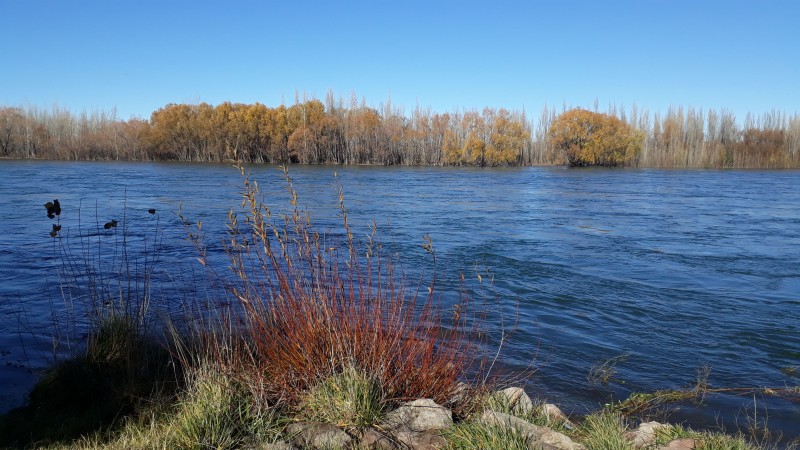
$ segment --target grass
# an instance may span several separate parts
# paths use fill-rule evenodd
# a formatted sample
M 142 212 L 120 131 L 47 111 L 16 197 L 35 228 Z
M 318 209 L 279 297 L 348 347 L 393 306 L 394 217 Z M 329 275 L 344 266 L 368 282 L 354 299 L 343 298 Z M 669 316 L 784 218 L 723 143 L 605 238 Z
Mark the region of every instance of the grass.
M 484 394 L 483 399 L 479 402 L 483 405 L 482 410 L 490 410 L 510 415 L 519 418 L 536 425 L 543 426 L 548 426 L 558 431 L 563 430 L 563 423 L 555 422 L 546 416 L 543 411 L 541 402 L 537 402 L 533 403 L 532 408 L 526 408 L 518 403 L 514 403 L 506 396 L 495 391 L 494 393 Z
M 544 414 L 542 402 L 532 402 L 530 409 L 518 401 L 514 402 L 507 396 L 499 392 L 478 391 L 472 393 L 472 397 L 466 400 L 472 403 L 470 417 L 458 423 L 444 432 L 451 449 L 529 449 L 528 437 L 516 428 L 507 427 L 484 423 L 474 419 L 487 410 L 508 414 L 538 426 L 547 426 L 554 430 L 563 432 L 565 430 L 563 422 L 554 421 Z
M 455 450 L 505 449 L 512 450 L 525 450 L 529 449 L 526 436 L 520 431 L 513 428 L 484 424 L 473 422 L 464 422 L 455 425 L 444 432 L 444 436 L 448 440 L 449 448 Z
M 315 386 L 308 390 L 300 406 L 301 415 L 310 420 L 319 421 L 334 424 L 347 430 L 360 430 L 377 424 L 382 417 L 385 401 L 380 384 L 367 374 L 352 367 L 347 367 L 341 372 L 330 376 Z
M 587 416 L 577 432 L 581 440 L 588 450 L 634 450 L 633 444 L 625 438 L 624 434 L 627 429 L 624 420 L 622 416 L 611 412 L 603 411 Z
M 286 421 L 282 419 L 276 410 L 262 410 L 255 407 L 252 401 L 244 391 L 231 385 L 231 380 L 209 367 L 203 367 L 192 371 L 187 376 L 191 381 L 185 390 L 178 396 L 173 404 L 158 403 L 153 411 L 139 411 L 138 415 L 125 419 L 122 425 L 111 429 L 95 431 L 78 438 L 35 447 L 53 449 L 71 448 L 85 449 L 233 449 L 275 442 L 280 436 Z
M 729 434 L 729 433 L 706 431 L 697 431 L 678 425 L 672 425 L 666 428 L 656 431 L 656 445 L 664 445 L 670 441 L 676 439 L 687 438 L 695 440 L 697 444 L 695 448 L 699 450 L 775 450 L 779 449 L 791 450 L 800 448 L 800 444 L 796 442 L 792 442 L 781 445 L 767 441 L 761 442 L 751 436 L 747 436 L 741 433 Z
M 98 325 L 98 329 L 90 335 L 86 353 L 58 363 L 42 377 L 29 395 L 28 404 L 11 412 L 0 420 L 0 445 L 24 446 L 26 442 L 53 442 L 91 433 L 101 429 L 113 426 L 126 416 L 132 414 L 154 396 L 168 396 L 175 386 L 173 377 L 167 369 L 170 358 L 168 353 L 158 344 L 136 333 L 122 321 L 111 321 Z
M 235 385 L 231 378 L 219 373 L 214 367 L 202 365 L 189 373 L 189 385 L 187 390 L 177 403 L 169 427 L 170 442 L 175 448 L 190 449 L 226 449 L 239 448 L 245 444 L 267 442 L 274 440 L 280 435 L 282 424 L 277 411 L 259 408 L 245 390 Z

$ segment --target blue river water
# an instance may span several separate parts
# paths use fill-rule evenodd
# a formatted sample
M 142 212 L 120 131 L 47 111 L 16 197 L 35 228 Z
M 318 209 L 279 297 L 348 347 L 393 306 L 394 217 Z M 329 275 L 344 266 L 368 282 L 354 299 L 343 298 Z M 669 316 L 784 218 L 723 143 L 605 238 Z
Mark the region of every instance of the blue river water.
M 710 367 L 710 387 L 797 387 L 800 350 L 800 171 L 728 171 L 621 169 L 510 168 L 506 169 L 295 166 L 289 168 L 303 206 L 321 230 L 341 231 L 334 172 L 343 188 L 349 218 L 359 236 L 366 236 L 374 219 L 385 250 L 398 256 L 407 280 L 413 286 L 430 274 L 430 258 L 420 246 L 429 234 L 436 250 L 438 274 L 444 280 L 443 300 L 451 299 L 461 273 L 476 297 L 490 303 L 489 326 L 513 331 L 504 343 L 495 369 L 500 375 L 535 369 L 526 386 L 530 393 L 557 403 L 568 412 L 582 412 L 625 397 L 632 392 L 692 386 L 699 368 Z M 36 377 L 65 347 L 66 335 L 86 331 L 71 322 L 62 263 L 43 204 L 57 198 L 62 206 L 62 236 L 77 236 L 79 226 L 95 226 L 125 216 L 133 253 L 158 243 L 152 283 L 152 308 L 172 312 L 209 293 L 200 287 L 203 275 L 176 211 L 204 223 L 211 252 L 220 252 L 227 211 L 240 205 L 241 177 L 229 165 L 0 161 L 0 412 L 22 404 Z M 682 404 L 672 417 L 698 427 L 737 426 L 754 410 L 768 412 L 769 427 L 791 438 L 800 435 L 800 402 L 778 396 L 709 395 L 699 404 Z M 252 174 L 278 212 L 288 204 L 281 171 L 273 166 L 251 166 Z M 616 362 L 611 383 L 591 383 L 587 374 L 609 359 Z M 77 237 L 71 248 L 81 249 Z

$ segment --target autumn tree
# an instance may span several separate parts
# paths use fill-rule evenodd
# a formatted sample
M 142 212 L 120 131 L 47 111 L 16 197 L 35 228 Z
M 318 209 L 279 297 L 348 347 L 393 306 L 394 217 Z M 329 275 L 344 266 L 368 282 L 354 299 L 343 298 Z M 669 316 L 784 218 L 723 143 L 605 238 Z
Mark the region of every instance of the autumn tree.
M 531 123 L 524 112 L 488 108 L 439 113 L 418 106 L 408 115 L 388 101 L 377 109 L 367 106 L 366 100 L 351 96 L 349 103 L 329 93 L 324 103 L 315 99 L 297 99 L 295 105 L 268 107 L 259 103 L 169 104 L 155 111 L 149 119 L 117 120 L 116 111 L 83 111 L 76 115 L 57 105 L 47 110 L 34 107 L 0 107 L 0 157 L 60 159 L 222 161 L 227 159 L 265 163 L 342 164 L 466 165 L 489 166 L 553 164 L 588 165 L 640 165 L 644 167 L 800 168 L 800 116 L 777 111 L 750 115 L 741 124 L 729 110 L 700 110 L 675 106 L 663 113 L 609 105 L 604 114 L 580 109 L 568 110 L 559 116 L 556 109 L 545 107 Z
M 644 135 L 618 118 L 610 115 L 588 111 L 583 109 L 573 109 L 563 113 L 554 120 L 548 132 L 548 137 L 554 147 L 563 152 L 568 165 L 572 167 L 589 166 L 618 166 L 631 165 L 641 150 L 643 142 Z
M 490 129 L 490 135 L 486 149 L 485 165 L 497 166 L 502 165 L 510 165 L 518 163 L 522 158 L 524 149 L 531 138 L 531 133 L 522 117 L 516 118 L 506 109 L 501 109 L 492 115 L 489 123 Z
M 745 167 L 777 168 L 786 167 L 789 155 L 786 149 L 786 140 L 785 131 L 778 129 L 767 129 L 749 128 L 743 131 L 741 141 L 733 145 L 734 161 L 738 166 Z
M 19 151 L 22 146 L 23 131 L 25 127 L 24 122 L 25 119 L 20 108 L 0 108 L 0 156 L 10 156 L 15 152 Z

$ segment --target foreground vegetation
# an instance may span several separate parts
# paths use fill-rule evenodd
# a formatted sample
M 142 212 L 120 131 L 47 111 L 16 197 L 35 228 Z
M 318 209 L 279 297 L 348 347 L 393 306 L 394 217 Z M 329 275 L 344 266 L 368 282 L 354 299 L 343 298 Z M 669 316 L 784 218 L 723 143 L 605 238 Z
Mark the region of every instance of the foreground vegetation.
M 51 368 L 31 393 L 29 404 L 0 418 L 0 447 L 20 448 L 203 449 L 263 448 L 266 444 L 290 442 L 298 436 L 297 423 L 316 422 L 332 425 L 348 438 L 361 439 L 371 431 L 385 431 L 396 408 L 418 399 L 430 399 L 452 413 L 454 423 L 435 432 L 438 442 L 448 448 L 529 448 L 532 437 L 524 430 L 486 419 L 487 412 L 545 428 L 592 449 L 634 449 L 629 431 L 634 415 L 624 416 L 626 408 L 613 404 L 574 423 L 545 404 L 531 402 L 526 395 L 493 392 L 502 381 L 491 380 L 482 337 L 491 332 L 481 320 L 488 311 L 463 294 L 455 304 L 441 304 L 436 294 L 436 254 L 432 242 L 426 240 L 421 247 L 429 253 L 434 275 L 417 289 L 409 290 L 394 259 L 386 257 L 373 234 L 361 241 L 355 240 L 340 191 L 341 238 L 315 230 L 310 217 L 301 209 L 289 174 L 284 172 L 290 201 L 288 212 L 278 214 L 262 201 L 258 185 L 243 172 L 242 208 L 230 211 L 224 247 L 231 276 L 219 273 L 205 246 L 203 225 L 182 216 L 187 232 L 210 276 L 224 288 L 217 308 L 193 314 L 188 321 L 155 322 L 149 294 L 153 256 L 136 259 L 127 248 L 126 221 L 113 221 L 87 235 L 79 234 L 78 252 L 70 252 L 69 226 L 60 222 L 61 205 L 56 201 L 46 204 L 64 274 L 80 292 L 88 323 L 88 339 L 78 353 Z M 702 449 L 767 448 L 749 438 L 706 433 L 670 426 L 660 430 L 652 448 L 678 437 L 692 437 Z M 106 238 L 114 240 L 120 261 L 105 261 L 96 254 Z M 154 209 L 140 216 L 156 218 Z
M 153 112 L 149 120 L 137 119 L 119 120 L 113 112 L 73 113 L 56 107 L 49 111 L 34 108 L 0 107 L 0 157 L 81 160 L 220 161 L 320 164 L 346 164 L 461 165 L 492 166 L 553 164 L 693 168 L 800 168 L 800 116 L 775 111 L 756 117 L 736 118 L 729 110 L 700 110 L 676 107 L 664 113 L 644 111 L 634 106 L 626 110 L 612 105 L 605 111 L 544 107 L 536 118 L 530 119 L 526 112 L 490 108 L 439 113 L 417 107 L 410 114 L 388 102 L 375 109 L 353 96 L 348 102 L 329 93 L 325 101 L 297 99 L 294 105 L 271 107 L 260 104 L 169 104 Z M 591 143 L 591 149 L 571 150 L 566 141 Z M 572 136 L 563 136 L 573 120 Z M 574 159 L 583 151 L 585 158 Z

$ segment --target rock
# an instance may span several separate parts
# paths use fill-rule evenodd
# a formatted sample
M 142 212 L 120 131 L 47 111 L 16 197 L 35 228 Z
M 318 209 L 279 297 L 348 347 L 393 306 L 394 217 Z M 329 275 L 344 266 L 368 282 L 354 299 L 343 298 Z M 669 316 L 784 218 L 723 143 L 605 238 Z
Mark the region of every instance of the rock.
M 574 424 L 567 417 L 555 404 L 545 403 L 542 407 L 542 414 L 551 422 L 562 424 L 566 429 L 571 430 L 575 428 Z
M 636 449 L 640 449 L 649 447 L 653 445 L 656 439 L 657 430 L 664 428 L 668 428 L 670 426 L 653 421 L 649 422 L 641 423 L 637 429 L 626 433 L 625 437 L 632 442 Z
M 445 429 L 453 425 L 452 411 L 437 404 L 432 399 L 420 399 L 411 402 L 407 402 L 395 410 L 388 413 L 384 421 L 384 429 L 400 431 L 409 431 L 419 432 Z
M 695 439 L 687 438 L 680 438 L 682 439 L 671 440 L 667 445 L 660 448 L 659 450 L 689 450 L 693 449 L 697 447 L 698 443 Z
M 439 405 L 430 399 L 420 399 L 411 402 L 407 402 L 395 410 L 388 413 L 380 428 L 390 434 L 396 442 L 405 448 L 409 448 L 417 450 L 430 450 L 444 448 L 447 444 L 446 440 L 435 432 L 453 426 L 452 414 L 450 410 Z
M 529 440 L 528 444 L 529 448 L 548 448 L 550 447 L 561 450 L 584 450 L 583 446 L 574 442 L 570 438 L 563 434 L 547 428 L 548 431 L 536 440 Z
M 448 444 L 447 440 L 445 438 L 433 431 L 418 432 L 410 431 L 400 431 L 395 436 L 398 441 L 406 448 L 409 448 L 415 450 L 434 450 L 446 448 Z
M 503 413 L 487 410 L 481 416 L 478 420 L 482 423 L 489 425 L 500 426 L 514 429 L 523 434 L 525 437 L 529 448 L 534 449 L 539 449 L 551 447 L 562 450 L 584 450 L 583 446 L 573 442 L 570 438 L 547 427 L 538 426 L 530 423 L 522 419 Z
M 468 398 L 471 390 L 471 387 L 467 384 L 463 382 L 459 382 L 451 395 L 450 400 L 451 404 L 457 404 Z
M 300 422 L 291 424 L 287 428 L 287 432 L 292 438 L 294 444 L 302 448 L 317 449 L 335 449 L 348 448 L 352 443 L 352 438 L 345 432 L 334 425 L 320 422 Z
M 359 448 L 363 449 L 378 450 L 396 450 L 400 448 L 393 438 L 387 434 L 373 428 L 370 428 L 364 433 L 359 442 Z
M 506 398 L 508 401 L 512 409 L 524 413 L 531 413 L 534 409 L 534 405 L 531 399 L 523 389 L 518 387 L 511 387 L 496 392 L 496 394 Z
M 294 450 L 296 446 L 284 441 L 280 441 L 275 443 L 263 444 L 257 447 L 252 450 Z
M 279 442 L 272 443 L 249 445 L 243 445 L 240 450 L 295 450 L 296 447 L 290 443 L 283 441 L 277 441 Z

